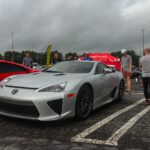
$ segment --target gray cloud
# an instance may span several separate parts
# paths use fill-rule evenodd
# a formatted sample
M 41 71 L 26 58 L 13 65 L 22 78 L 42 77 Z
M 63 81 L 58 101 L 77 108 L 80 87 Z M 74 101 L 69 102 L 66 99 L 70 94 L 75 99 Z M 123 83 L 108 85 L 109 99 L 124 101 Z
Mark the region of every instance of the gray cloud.
M 149 26 L 150 22 L 149 14 L 150 2 L 147 0 L 73 0 L 7 0 L 0 0 L 0 51 L 11 50 L 11 32 L 14 31 L 14 45 L 15 49 L 19 51 L 27 49 L 31 50 L 44 51 L 49 43 L 53 44 L 53 49 L 56 49 L 60 51 L 65 52 L 72 51 L 81 52 L 85 50 L 102 51 L 114 51 L 118 50 L 122 48 L 135 49 L 138 53 L 142 46 L 142 33 L 141 29 L 145 28 L 145 45 L 150 46 L 149 40 L 150 36 Z

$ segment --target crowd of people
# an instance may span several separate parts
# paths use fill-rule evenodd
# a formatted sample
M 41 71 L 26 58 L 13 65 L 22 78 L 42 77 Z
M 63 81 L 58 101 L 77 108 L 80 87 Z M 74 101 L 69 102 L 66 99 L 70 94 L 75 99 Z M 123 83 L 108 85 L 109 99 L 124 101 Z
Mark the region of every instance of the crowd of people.
M 54 57 L 51 62 L 52 66 L 53 65 L 61 61 L 59 58 L 59 56 L 57 52 L 54 54 Z M 66 61 L 79 60 L 79 56 L 77 55 L 74 56 L 74 57 L 71 55 L 70 55 L 64 60 Z M 92 58 L 90 58 L 89 53 L 85 53 L 83 56 L 83 60 L 92 61 Z
M 147 104 L 150 104 L 150 48 L 145 48 L 144 51 L 144 56 L 140 58 L 139 63 L 139 68 L 141 71 L 141 80 L 143 84 L 144 94 L 146 101 Z M 121 71 L 125 80 L 126 86 L 126 92 L 129 94 L 131 94 L 131 82 L 132 64 L 132 60 L 131 56 L 127 54 L 127 50 L 126 49 L 122 49 L 121 52 L 122 56 L 121 61 L 121 67 L 120 71 Z M 23 64 L 26 66 L 31 67 L 33 66 L 33 59 L 31 57 L 29 52 L 27 52 L 26 55 L 23 60 Z M 54 57 L 51 62 L 52 65 L 54 65 L 60 62 L 59 56 L 57 52 L 56 54 L 55 52 Z M 92 57 L 91 59 L 88 53 L 85 53 L 82 59 L 85 61 L 92 61 Z M 71 55 L 67 58 L 66 57 L 66 61 L 74 60 L 78 60 L 80 58 L 76 55 L 73 59 Z
M 139 63 L 139 68 L 141 71 L 141 76 L 143 83 L 144 94 L 146 102 L 146 103 L 150 105 L 150 48 L 145 48 L 144 51 L 144 56 L 140 58 Z M 122 56 L 121 63 L 121 70 L 120 70 L 122 73 L 126 82 L 126 92 L 128 92 L 128 94 L 131 94 L 131 74 L 132 70 L 131 72 L 132 66 L 132 59 L 130 55 L 128 55 L 126 49 L 122 49 L 121 52 Z

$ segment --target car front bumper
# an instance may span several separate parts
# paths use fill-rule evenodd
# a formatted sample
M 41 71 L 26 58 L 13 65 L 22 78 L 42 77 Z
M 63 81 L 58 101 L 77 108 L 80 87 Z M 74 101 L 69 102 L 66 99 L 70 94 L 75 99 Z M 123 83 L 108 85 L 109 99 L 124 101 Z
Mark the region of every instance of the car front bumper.
M 36 90 L 30 89 L 19 88 L 9 87 L 2 87 L 4 88 L 0 88 L 0 114 L 2 115 L 19 118 L 26 119 L 43 121 L 47 121 L 58 120 L 63 118 L 70 117 L 74 116 L 75 112 L 75 106 L 76 96 L 70 97 L 68 99 L 67 95 L 71 92 L 36 92 Z M 12 93 L 13 89 L 17 89 L 17 93 L 13 94 Z

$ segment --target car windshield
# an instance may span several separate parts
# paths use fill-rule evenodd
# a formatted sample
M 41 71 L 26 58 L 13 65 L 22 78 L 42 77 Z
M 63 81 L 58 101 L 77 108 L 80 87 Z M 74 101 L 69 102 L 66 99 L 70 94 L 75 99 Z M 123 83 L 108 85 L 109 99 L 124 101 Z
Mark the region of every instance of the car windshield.
M 61 62 L 57 64 L 46 70 L 45 71 L 45 72 L 49 72 L 62 73 L 89 73 L 92 69 L 94 65 L 94 62 L 88 62 L 72 61 L 64 61 L 66 62 Z

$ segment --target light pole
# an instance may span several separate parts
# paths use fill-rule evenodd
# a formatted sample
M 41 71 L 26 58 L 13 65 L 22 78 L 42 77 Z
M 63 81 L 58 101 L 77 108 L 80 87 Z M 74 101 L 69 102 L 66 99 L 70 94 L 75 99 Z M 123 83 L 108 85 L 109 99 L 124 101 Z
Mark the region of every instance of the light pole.
M 143 55 L 144 49 L 144 33 L 145 29 L 142 29 L 142 38 L 143 48 L 143 52 L 140 54 Z
M 13 39 L 14 33 L 12 31 L 11 35 L 12 33 L 12 56 L 11 60 L 14 61 L 14 46 Z

